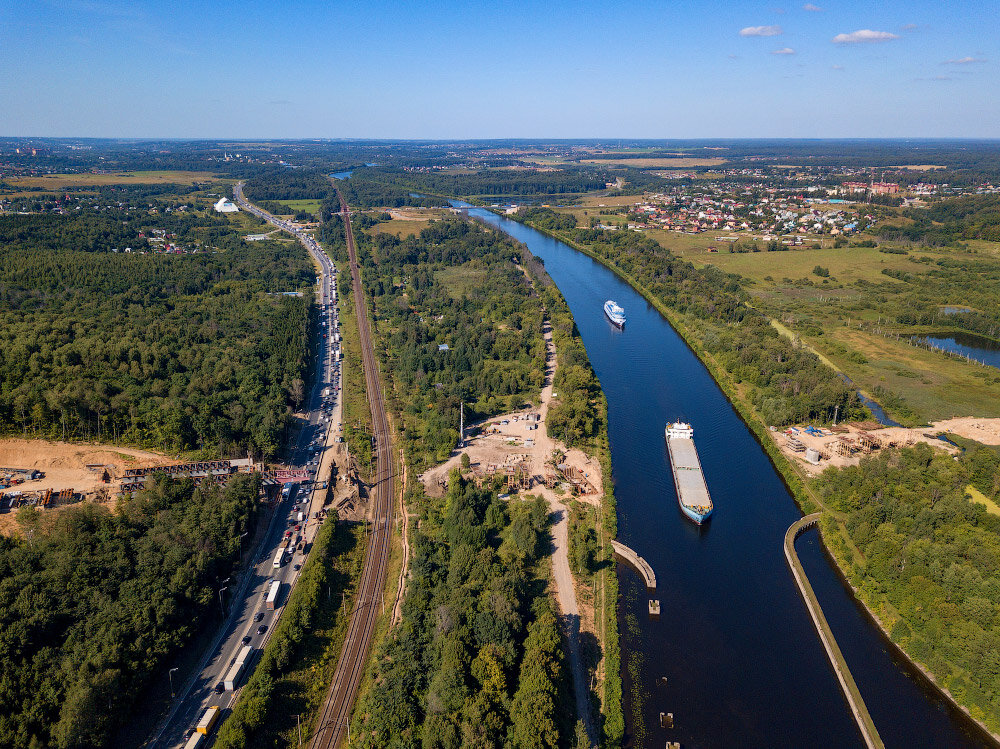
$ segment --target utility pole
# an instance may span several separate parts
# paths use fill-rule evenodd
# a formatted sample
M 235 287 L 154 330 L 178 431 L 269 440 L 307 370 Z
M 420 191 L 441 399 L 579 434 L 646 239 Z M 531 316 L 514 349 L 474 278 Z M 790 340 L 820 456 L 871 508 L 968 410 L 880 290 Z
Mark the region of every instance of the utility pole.
M 302 742 L 301 725 L 300 718 L 300 714 L 295 715 L 297 719 L 298 739 L 298 745 L 301 746 Z
M 459 443 L 458 447 L 460 448 L 464 447 L 464 400 L 460 404 L 460 430 Z
M 172 699 L 176 697 L 172 683 L 172 673 L 178 670 L 178 667 L 176 667 L 169 669 L 168 674 L 169 684 L 170 682 L 171 697 Z

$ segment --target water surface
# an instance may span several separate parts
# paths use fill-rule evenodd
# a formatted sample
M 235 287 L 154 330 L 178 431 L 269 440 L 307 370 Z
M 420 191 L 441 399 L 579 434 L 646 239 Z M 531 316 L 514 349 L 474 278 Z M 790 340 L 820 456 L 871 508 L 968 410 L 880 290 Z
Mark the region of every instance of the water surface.
M 638 575 L 620 566 L 622 599 L 619 608 L 627 729 L 638 746 L 663 747 L 668 739 L 689 747 L 861 747 L 862 740 L 784 559 L 782 543 L 785 531 L 801 515 L 768 458 L 704 367 L 666 320 L 632 288 L 596 261 L 537 231 L 474 207 L 469 212 L 525 243 L 544 265 L 567 300 L 608 401 L 610 442 L 619 519 L 619 539 L 645 557 L 656 571 L 663 616 L 654 622 L 646 615 L 647 595 Z M 979 746 L 968 722 L 941 707 L 941 700 L 886 648 L 880 631 L 860 613 L 848 591 L 824 578 L 816 588 L 828 617 L 833 621 L 857 681 L 888 746 Z M 702 529 L 695 526 L 679 512 L 663 434 L 667 420 L 691 421 L 716 513 Z M 603 302 L 610 298 L 623 306 L 629 319 L 623 332 L 604 317 Z M 838 577 L 823 555 L 806 563 L 810 575 Z M 674 712 L 675 729 L 658 727 L 658 712 Z M 633 689 L 643 697 L 639 705 L 628 701 Z

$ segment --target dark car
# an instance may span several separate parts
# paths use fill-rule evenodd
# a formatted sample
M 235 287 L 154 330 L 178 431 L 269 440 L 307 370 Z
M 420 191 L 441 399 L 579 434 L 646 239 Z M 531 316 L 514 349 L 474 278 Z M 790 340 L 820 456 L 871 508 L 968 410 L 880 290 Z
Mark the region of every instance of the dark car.
M 297 563 L 293 565 L 293 570 L 297 571 L 301 569 L 301 565 Z
M 258 626 L 257 630 L 257 634 L 259 635 L 263 635 L 266 631 L 267 629 L 267 625 L 263 625 Z
M 217 693 L 221 694 L 224 690 L 224 686 L 223 682 L 218 682 L 215 686 L 214 688 L 216 692 Z
M 246 646 L 247 645 L 251 643 L 252 637 L 249 635 L 247 635 L 242 638 L 242 645 Z
M 254 622 L 259 622 L 263 619 L 265 615 L 264 612 L 257 612 L 254 617 Z

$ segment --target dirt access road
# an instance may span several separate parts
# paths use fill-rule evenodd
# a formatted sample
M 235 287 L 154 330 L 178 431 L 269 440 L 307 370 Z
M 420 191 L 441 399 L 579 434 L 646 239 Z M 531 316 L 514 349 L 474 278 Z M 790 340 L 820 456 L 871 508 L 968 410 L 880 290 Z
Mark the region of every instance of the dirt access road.
M 544 326 L 544 338 L 546 346 L 545 380 L 540 396 L 540 404 L 537 410 L 523 410 L 486 420 L 492 427 L 471 439 L 446 462 L 429 470 L 419 477 L 429 495 L 441 496 L 449 473 L 454 468 L 460 468 L 462 453 L 468 453 L 472 466 L 502 465 L 524 461 L 531 465 L 533 472 L 543 472 L 547 461 L 557 449 L 565 454 L 564 462 L 578 470 L 596 488 L 596 493 L 577 497 L 582 501 L 598 505 L 603 494 L 603 479 L 599 462 L 579 450 L 568 450 L 565 444 L 548 436 L 545 426 L 550 404 L 556 395 L 553 389 L 556 364 L 556 352 L 550 325 L 546 319 Z M 581 708 L 589 705 L 589 697 L 580 644 L 580 613 L 568 555 L 568 512 L 561 495 L 543 485 L 535 485 L 528 493 L 546 498 L 553 517 L 552 535 L 553 551 L 552 558 L 553 576 L 562 622 L 567 639 L 575 695 L 580 715 L 592 740 L 594 735 L 590 710 Z M 528 420 L 529 413 L 538 413 L 540 421 Z

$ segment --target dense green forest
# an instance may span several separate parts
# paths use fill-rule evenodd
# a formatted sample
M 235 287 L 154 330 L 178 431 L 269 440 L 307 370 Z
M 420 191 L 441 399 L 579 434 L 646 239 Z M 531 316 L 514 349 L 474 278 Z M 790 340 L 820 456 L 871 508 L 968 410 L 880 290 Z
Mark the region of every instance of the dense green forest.
M 380 170 L 369 168 L 359 168 L 351 178 L 344 180 L 331 180 L 328 169 L 270 170 L 258 173 L 247 182 L 246 191 L 248 198 L 255 201 L 264 201 L 261 205 L 274 205 L 266 201 L 300 199 L 314 199 L 322 202 L 321 216 L 324 221 L 341 210 L 335 189 L 340 189 L 351 208 L 394 207 L 409 205 L 440 205 L 440 200 L 413 196 L 406 184 L 398 184 L 396 179 L 387 176 Z M 286 208 L 279 213 L 289 212 Z
M 218 612 L 217 584 L 230 573 L 239 549 L 239 536 L 254 516 L 259 489 L 259 476 L 236 476 L 225 489 L 159 478 L 132 498 L 122 500 L 114 514 L 100 505 L 86 504 L 45 515 L 28 508 L 19 513 L 22 537 L 0 537 L 0 633 L 4 662 L 0 677 L 0 698 L 6 706 L 0 718 L 0 745 L 27 749 L 107 746 L 137 697 L 153 678 L 162 679 L 164 666 L 193 637 L 210 612 Z
M 883 225 L 878 228 L 878 235 L 886 239 L 915 241 L 934 246 L 941 246 L 968 239 L 977 239 L 1000 242 L 1000 195 L 978 195 L 943 200 L 921 209 L 910 209 L 903 215 L 912 222 L 905 226 Z
M 665 249 L 654 240 L 636 232 L 571 229 L 558 233 L 620 269 L 672 310 L 686 318 L 697 328 L 704 348 L 739 382 L 748 386 L 751 401 L 767 424 L 782 424 L 806 421 L 829 421 L 838 406 L 841 418 L 861 417 L 867 414 L 853 390 L 811 352 L 795 345 L 776 331 L 766 316 L 749 305 L 738 276 L 727 274 L 713 267 L 699 269 Z M 550 224 L 558 220 L 545 215 L 554 212 L 540 207 L 529 214 Z
M 442 195 L 514 197 L 541 195 L 557 195 L 581 193 L 604 189 L 607 181 L 615 178 L 606 171 L 590 167 L 566 167 L 551 171 L 539 171 L 535 169 L 485 169 L 470 173 L 409 172 L 397 171 L 394 176 L 396 180 L 415 189 Z
M 500 233 L 466 221 L 451 220 L 432 223 L 418 235 L 401 240 L 391 235 L 355 232 L 363 279 L 373 312 L 373 329 L 386 349 L 386 373 L 393 379 L 393 410 L 401 414 L 403 448 L 417 471 L 446 459 L 457 442 L 460 404 L 465 403 L 466 422 L 519 407 L 524 402 L 538 396 L 544 377 L 544 350 L 541 301 L 516 263 L 520 258 L 520 247 Z M 338 230 L 338 218 L 327 227 L 330 234 Z M 340 242 L 335 242 L 335 252 L 345 253 Z M 349 279 L 341 278 L 343 293 Z
M 0 217 L 0 430 L 37 436 L 121 441 L 173 451 L 203 448 L 208 453 L 274 455 L 284 434 L 289 406 L 296 406 L 303 396 L 307 362 L 308 326 L 313 272 L 299 246 L 277 242 L 246 243 L 226 219 L 205 213 L 151 215 L 143 211 L 117 216 L 83 214 Z M 154 226 L 174 238 L 169 241 L 200 241 L 204 250 L 194 255 L 114 253 L 111 248 L 145 248 Z M 288 291 L 305 292 L 301 297 L 278 295 Z
M 401 622 L 374 657 L 374 681 L 357 710 L 363 724 L 352 726 L 356 745 L 373 748 L 451 749 L 460 747 L 530 749 L 568 746 L 575 728 L 566 721 L 572 710 L 557 621 L 544 582 L 548 540 L 548 506 L 541 498 L 529 503 L 503 502 L 491 488 L 477 489 L 453 471 L 446 497 L 421 503 L 422 519 L 411 541 L 411 574 Z
M 859 558 L 846 549 L 835 527 L 823 534 L 841 560 L 841 566 L 861 596 L 891 629 L 891 636 L 907 653 L 925 665 L 939 682 L 995 732 L 1000 729 L 1000 517 L 969 501 L 967 487 L 972 486 L 993 502 L 1000 497 L 1000 454 L 995 449 L 972 445 L 958 461 L 921 443 L 914 447 L 863 459 L 860 465 L 839 470 L 829 468 L 814 483 L 830 505 L 848 514 L 846 525 L 851 541 L 863 555 Z

